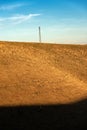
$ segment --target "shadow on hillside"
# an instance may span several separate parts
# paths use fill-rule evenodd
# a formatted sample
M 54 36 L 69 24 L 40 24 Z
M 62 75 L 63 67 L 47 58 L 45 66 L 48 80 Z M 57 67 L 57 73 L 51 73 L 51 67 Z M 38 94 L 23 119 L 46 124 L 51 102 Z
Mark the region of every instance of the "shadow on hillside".
M 53 129 L 55 130 L 59 128 L 60 129 L 64 128 L 65 129 L 73 129 L 78 128 L 82 129 L 86 127 L 87 129 L 87 100 L 83 100 L 73 104 L 61 105 L 57 105 L 39 106 L 28 106 L 10 107 L 0 107 L 0 128 L 13 129 L 11 130 L 16 129 L 14 130 L 19 129 L 30 130 L 34 129 L 36 130 L 49 129 Z

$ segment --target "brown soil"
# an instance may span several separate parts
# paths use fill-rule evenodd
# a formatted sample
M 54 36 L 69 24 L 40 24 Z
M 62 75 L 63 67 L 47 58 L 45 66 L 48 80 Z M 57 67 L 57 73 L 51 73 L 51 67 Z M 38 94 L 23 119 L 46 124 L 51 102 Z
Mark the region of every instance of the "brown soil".
M 68 45 L 50 44 L 28 43 L 6 42 L 0 42 L 0 106 L 7 105 L 23 105 L 52 104 L 64 104 L 72 102 L 75 102 L 81 99 L 83 99 L 87 97 L 87 45 Z

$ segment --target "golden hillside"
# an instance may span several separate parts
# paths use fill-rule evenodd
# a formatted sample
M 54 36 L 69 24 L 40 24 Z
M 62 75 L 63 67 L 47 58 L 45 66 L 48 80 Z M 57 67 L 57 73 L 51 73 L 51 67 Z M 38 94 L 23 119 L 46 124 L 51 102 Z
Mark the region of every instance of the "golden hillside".
M 28 43 L 6 42 L 0 42 L 0 105 L 21 105 L 48 104 L 63 104 L 76 101 L 83 98 L 87 97 L 87 45 L 68 45 L 50 44 Z

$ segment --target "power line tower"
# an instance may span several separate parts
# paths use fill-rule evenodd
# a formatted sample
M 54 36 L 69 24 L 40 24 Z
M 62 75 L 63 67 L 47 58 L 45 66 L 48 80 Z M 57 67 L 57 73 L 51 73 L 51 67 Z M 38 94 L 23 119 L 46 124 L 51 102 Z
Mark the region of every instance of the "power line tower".
M 39 25 L 39 41 L 41 44 L 41 27 Z

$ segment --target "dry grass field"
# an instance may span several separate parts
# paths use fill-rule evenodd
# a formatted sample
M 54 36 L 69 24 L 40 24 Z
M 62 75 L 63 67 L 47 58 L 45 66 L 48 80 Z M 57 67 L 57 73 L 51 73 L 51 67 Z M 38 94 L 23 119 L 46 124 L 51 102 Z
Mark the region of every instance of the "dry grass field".
M 64 104 L 68 103 L 75 102 L 81 99 L 87 98 L 87 45 L 68 45 L 52 44 L 28 43 L 6 42 L 0 42 L 0 106 L 13 105 L 23 105 L 52 104 Z

